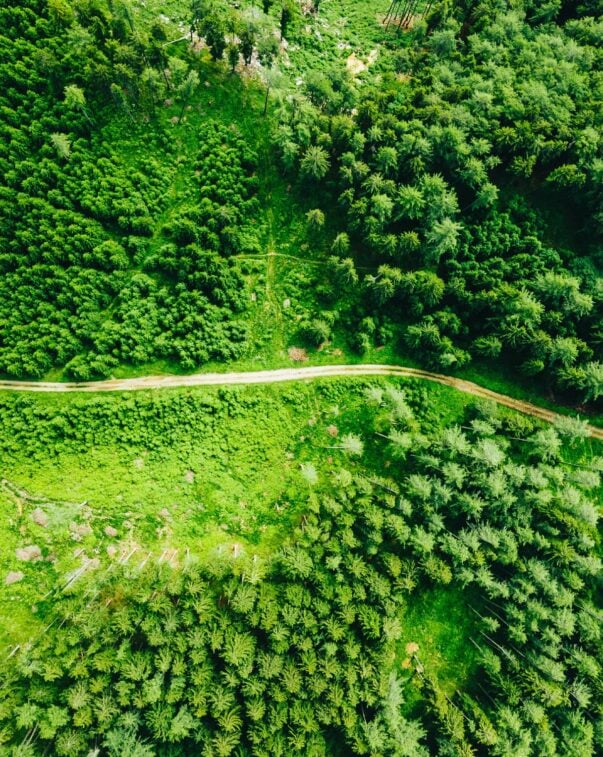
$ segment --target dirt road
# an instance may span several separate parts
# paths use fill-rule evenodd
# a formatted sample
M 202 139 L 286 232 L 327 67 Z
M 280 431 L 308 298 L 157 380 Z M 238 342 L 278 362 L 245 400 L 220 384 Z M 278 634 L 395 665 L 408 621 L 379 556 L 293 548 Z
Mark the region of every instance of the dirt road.
M 34 392 L 103 392 L 202 386 L 264 384 L 304 380 L 329 377 L 355 376 L 393 376 L 427 380 L 451 387 L 476 397 L 491 400 L 501 405 L 547 422 L 553 422 L 559 416 L 552 411 L 490 390 L 469 381 L 441 374 L 401 366 L 369 364 L 365 365 L 337 365 L 302 367 L 250 372 L 218 373 L 205 373 L 182 376 L 175 375 L 106 380 L 94 382 L 68 383 L 33 382 L 0 380 L 0 390 Z M 603 429 L 590 425 L 591 435 L 603 441 Z

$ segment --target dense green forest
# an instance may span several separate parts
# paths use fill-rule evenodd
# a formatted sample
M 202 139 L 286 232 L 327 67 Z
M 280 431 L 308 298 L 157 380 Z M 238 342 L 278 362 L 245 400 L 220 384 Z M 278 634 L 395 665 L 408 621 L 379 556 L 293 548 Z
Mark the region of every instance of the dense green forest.
M 596 402 L 602 394 L 601 339 L 601 22 L 598 3 L 462 2 L 412 3 L 372 4 L 336 0 L 324 4 L 196 2 L 171 7 L 174 18 L 118 0 L 7 3 L 2 11 L 2 164 L 0 372 L 17 377 L 44 377 L 58 370 L 73 378 L 100 378 L 124 367 L 162 363 L 177 370 L 193 370 L 211 362 L 249 358 L 268 348 L 260 338 L 288 314 L 275 313 L 271 324 L 250 329 L 254 302 L 252 257 L 283 249 L 318 263 L 299 295 L 284 341 L 312 348 L 336 339 L 353 356 L 384 345 L 401 359 L 410 355 L 424 365 L 450 372 L 470 364 L 504 365 L 567 401 Z M 234 109 L 223 110 L 212 94 L 214 72 L 223 71 L 226 90 L 243 92 Z M 272 237 L 279 227 L 294 245 Z
M 299 419 L 311 435 L 308 445 L 289 438 L 297 470 L 282 498 L 296 497 L 291 531 L 263 555 L 252 533 L 230 533 L 229 549 L 198 555 L 193 540 L 177 566 L 136 556 L 69 572 L 37 604 L 37 629 L 29 644 L 10 657 L 4 679 L 0 737 L 5 745 L 21 745 L 13 754 L 184 754 L 392 754 L 594 755 L 599 747 L 601 623 L 594 597 L 601 566 L 592 549 L 598 544 L 597 505 L 602 459 L 594 456 L 581 422 L 567 421 L 555 428 L 540 428 L 516 415 L 502 415 L 491 405 L 466 405 L 447 420 L 427 399 L 425 387 L 372 383 L 360 386 L 325 384 L 310 403 L 300 389 L 284 389 L 279 402 L 312 410 L 310 426 L 303 411 Z M 147 397 L 62 404 L 7 398 L 2 401 L 2 416 L 15 430 L 2 444 L 8 455 L 39 463 L 76 446 L 84 454 L 109 444 L 128 449 L 176 446 L 184 452 L 190 441 L 206 427 L 221 417 L 249 419 L 272 402 L 261 389 L 206 396 L 172 394 L 161 400 Z M 463 634 L 449 673 L 441 674 L 422 635 L 430 614 L 413 622 L 413 609 L 439 595 L 447 600 L 442 611 L 451 616 L 460 605 Z M 97 511 L 83 546 L 92 549 L 92 530 L 103 524 Z
M 225 372 L 312 364 L 394 363 L 456 375 L 563 412 L 550 425 L 442 385 L 401 378 L 332 378 L 286 384 L 95 392 L 16 393 L 4 380 L 0 402 L 0 755 L 10 757 L 340 756 L 416 757 L 592 757 L 603 752 L 601 529 L 603 449 L 592 433 L 603 403 L 603 3 L 599 0 L 5 0 L 0 13 L 0 379 L 88 380 L 158 373 Z
M 407 324 L 401 341 L 433 368 L 460 368 L 475 356 L 511 361 L 527 376 L 542 375 L 552 386 L 582 391 L 586 399 L 597 399 L 601 392 L 601 238 L 601 28 L 586 7 L 561 9 L 561 3 L 549 3 L 537 12 L 518 3 L 471 2 L 442 5 L 415 27 L 413 44 L 393 53 L 392 70 L 364 89 L 360 101 L 324 75 L 308 79 L 305 92 L 312 106 L 301 108 L 293 101 L 275 134 L 286 170 L 306 183 L 326 186 L 328 201 L 346 212 L 334 242 L 331 263 L 334 280 L 356 292 L 345 299 L 359 349 L 374 337 L 376 323 L 385 318 Z M 359 276 L 354 267 L 359 251 L 378 266 L 376 273 Z M 551 219 L 565 216 L 569 229 Z M 365 317 L 357 323 L 359 300 Z

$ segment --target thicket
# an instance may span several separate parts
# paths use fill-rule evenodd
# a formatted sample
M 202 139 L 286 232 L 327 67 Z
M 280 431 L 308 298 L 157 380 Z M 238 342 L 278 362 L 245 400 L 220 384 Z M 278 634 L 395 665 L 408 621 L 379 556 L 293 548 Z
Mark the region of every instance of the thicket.
M 430 754 L 594 755 L 601 749 L 599 724 L 601 625 L 594 589 L 599 571 L 596 499 L 603 461 L 589 454 L 586 425 L 569 418 L 554 428 L 535 428 L 530 420 L 500 416 L 489 406 L 472 406 L 461 424 L 437 428 L 422 422 L 411 397 L 394 387 L 371 386 L 364 396 L 370 419 L 363 434 L 332 444 L 338 461 L 328 477 L 309 461 L 300 467 L 308 502 L 294 535 L 267 561 L 241 554 L 239 561 L 187 562 L 181 570 L 115 568 L 40 607 L 50 625 L 32 644 L 5 661 L 0 742 L 26 756 L 45 749 L 62 756 L 98 749 L 113 754 L 173 754 L 387 754 L 413 757 Z M 424 588 L 459 587 L 476 618 L 477 631 L 465 642 L 475 648 L 480 669 L 466 688 L 451 695 L 442 690 L 414 646 L 400 664 L 401 615 Z M 422 705 L 410 713 L 403 702 L 414 682 L 421 687 Z
M 247 413 L 262 412 L 261 399 L 232 389 L 224 388 L 211 393 L 184 392 L 141 394 L 136 393 L 114 396 L 77 397 L 59 407 L 52 403 L 40 403 L 30 397 L 5 395 L 0 400 L 0 418 L 7 433 L 2 433 L 2 448 L 6 455 L 16 454 L 43 458 L 46 453 L 85 451 L 90 448 L 117 445 L 123 448 L 152 449 L 183 444 L 183 439 L 194 440 L 196 434 L 203 426 L 212 424 L 214 418 L 237 418 Z M 299 402 L 299 395 L 293 394 L 289 399 L 286 393 L 282 402 Z
M 416 18 L 410 35 L 390 52 L 393 71 L 374 78 L 367 74 L 361 93 L 338 77 L 310 74 L 304 83 L 305 98 L 290 97 L 275 136 L 285 172 L 298 177 L 304 192 L 314 186 L 328 221 L 339 227 L 330 258 L 332 295 L 324 308 L 354 335 L 353 345 L 361 351 L 382 338 L 378 330 L 390 322 L 402 327 L 402 347 L 440 371 L 460 368 L 474 358 L 509 362 L 525 375 L 537 377 L 556 390 L 593 402 L 603 395 L 601 254 L 601 116 L 600 111 L 601 27 L 596 4 L 512 2 L 431 3 L 425 21 Z
M 165 46 L 166 31 L 156 23 L 148 33 L 137 28 L 126 2 L 11 2 L 0 8 L 0 130 L 0 372 L 16 376 L 41 377 L 52 368 L 67 366 L 67 374 L 82 379 L 108 375 L 120 363 L 140 364 L 164 357 L 190 369 L 212 359 L 227 360 L 240 355 L 247 328 L 236 315 L 242 311 L 244 282 L 227 258 L 235 252 L 256 250 L 257 242 L 248 223 L 255 210 L 255 155 L 235 132 L 208 120 L 198 134 L 199 154 L 180 156 L 172 125 L 158 118 L 155 107 L 166 100 L 180 103 L 180 122 L 200 80 L 196 70 Z M 127 142 L 130 128 L 144 141 L 144 154 Z M 183 185 L 172 194 L 174 183 Z

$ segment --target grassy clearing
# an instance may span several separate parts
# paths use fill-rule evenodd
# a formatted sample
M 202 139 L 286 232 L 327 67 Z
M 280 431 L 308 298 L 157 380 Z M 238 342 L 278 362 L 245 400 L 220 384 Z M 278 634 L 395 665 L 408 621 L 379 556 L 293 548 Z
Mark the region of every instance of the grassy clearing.
M 475 650 L 469 639 L 477 634 L 476 618 L 468 607 L 466 594 L 457 588 L 439 587 L 425 590 L 413 596 L 410 604 L 402 619 L 402 635 L 398 644 L 393 668 L 406 684 L 404 688 L 405 714 L 412 715 L 422 702 L 423 677 L 434 682 L 438 690 L 447 696 L 453 696 L 456 691 L 462 691 L 469 685 L 477 667 Z
M 41 395 L 21 398 L 7 392 L 0 396 L 2 475 L 10 484 L 0 490 L 3 513 L 0 535 L 4 547 L 0 560 L 0 618 L 5 619 L 0 643 L 18 643 L 29 630 L 31 609 L 54 584 L 63 584 L 89 560 L 98 560 L 100 570 L 134 550 L 132 563 L 162 557 L 179 566 L 186 554 L 218 562 L 255 554 L 265 557 L 287 537 L 302 514 L 308 490 L 299 470 L 303 461 L 315 464 L 323 484 L 338 465 L 380 467 L 379 453 L 366 435 L 371 410 L 364 403 L 364 387 L 373 382 L 341 379 L 259 387 L 207 388 L 115 395 Z M 433 387 L 428 396 L 432 414 L 450 419 L 460 414 L 469 398 L 444 387 Z M 337 438 L 350 431 L 365 437 L 365 453 L 361 462 L 346 459 L 337 446 Z M 33 545 L 40 548 L 42 559 L 30 562 L 18 560 L 14 550 Z M 4 580 L 11 570 L 25 573 L 22 581 L 6 587 Z M 413 382 L 394 381 L 414 396 L 418 390 Z
M 457 588 L 438 588 L 424 591 L 408 609 L 403 618 L 403 635 L 399 645 L 398 662 L 402 671 L 406 669 L 404 661 L 409 659 L 409 653 L 406 649 L 408 644 L 416 644 L 420 648 L 414 653 L 423 666 L 426 675 L 437 679 L 443 691 L 450 695 L 457 689 L 462 688 L 470 680 L 475 664 L 475 650 L 468 640 L 476 628 L 470 609 L 467 604 L 467 597 Z
M 378 50 L 383 43 L 392 38 L 399 39 L 398 32 L 387 33 L 381 22 L 390 5 L 389 0 L 374 0 L 369 3 L 362 3 L 355 0 L 322 0 L 318 16 L 297 14 L 288 31 L 288 42 L 282 68 L 294 78 L 311 70 L 321 70 L 332 65 L 345 65 L 348 56 L 353 53 L 366 60 L 371 51 Z M 189 27 L 189 5 L 178 0 L 135 0 L 136 17 L 146 27 L 150 26 L 160 14 L 167 25 L 173 30 L 175 38 Z M 261 11 L 261 3 L 242 0 L 237 7 L 254 7 L 257 13 Z M 269 14 L 277 25 L 280 12 L 280 4 L 275 2 Z M 379 70 L 383 62 L 377 56 L 373 65 Z
M 381 53 L 382 45 L 393 37 L 393 33 L 387 33 L 381 22 L 390 4 L 389 0 L 376 0 L 370 3 L 360 3 L 353 0 L 322 0 L 320 7 L 320 12 L 317 18 L 308 17 L 303 19 L 287 50 L 290 63 L 294 71 L 301 75 L 311 70 L 325 70 L 332 66 L 339 67 L 345 66 L 349 57 L 353 55 L 362 65 L 376 72 L 388 67 Z M 361 80 L 365 71 L 358 71 L 357 75 Z

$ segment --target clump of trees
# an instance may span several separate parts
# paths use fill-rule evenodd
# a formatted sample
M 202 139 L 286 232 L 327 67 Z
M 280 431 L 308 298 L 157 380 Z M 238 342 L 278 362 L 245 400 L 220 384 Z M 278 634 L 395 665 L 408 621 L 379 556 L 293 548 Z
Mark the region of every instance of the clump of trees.
M 184 127 L 185 112 L 199 84 L 199 74 L 184 57 L 170 56 L 164 29 L 156 23 L 147 34 L 138 29 L 126 3 L 41 3 L 9 3 L 0 10 L 2 44 L 12 51 L 0 63 L 4 86 L 0 99 L 3 114 L 0 166 L 0 374 L 41 377 L 54 367 L 64 367 L 72 378 L 87 379 L 110 375 L 117 365 L 169 359 L 190 370 L 209 360 L 229 360 L 242 354 L 247 330 L 238 315 L 244 309 L 244 281 L 229 258 L 240 251 L 257 251 L 257 242 L 250 220 L 255 212 L 256 157 L 237 133 L 208 122 L 197 136 L 201 150 L 191 156 L 193 179 L 179 195 L 177 209 L 172 208 L 169 190 L 183 164 L 170 134 L 153 122 L 156 106 L 164 98 L 180 107 L 176 121 Z M 124 139 L 123 121 L 133 122 L 126 128 L 143 131 L 148 154 L 126 156 L 118 143 Z
M 277 23 L 268 15 L 271 11 L 272 3 L 262 3 L 262 12 L 253 4 L 233 5 L 225 0 L 193 0 L 190 7 L 190 25 L 191 35 L 195 33 L 205 40 L 214 61 L 222 60 L 226 56 L 234 71 L 241 59 L 247 67 L 254 59 L 269 68 L 279 52 L 279 35 L 282 42 L 298 13 L 297 4 L 291 0 L 282 0 L 278 5 Z

